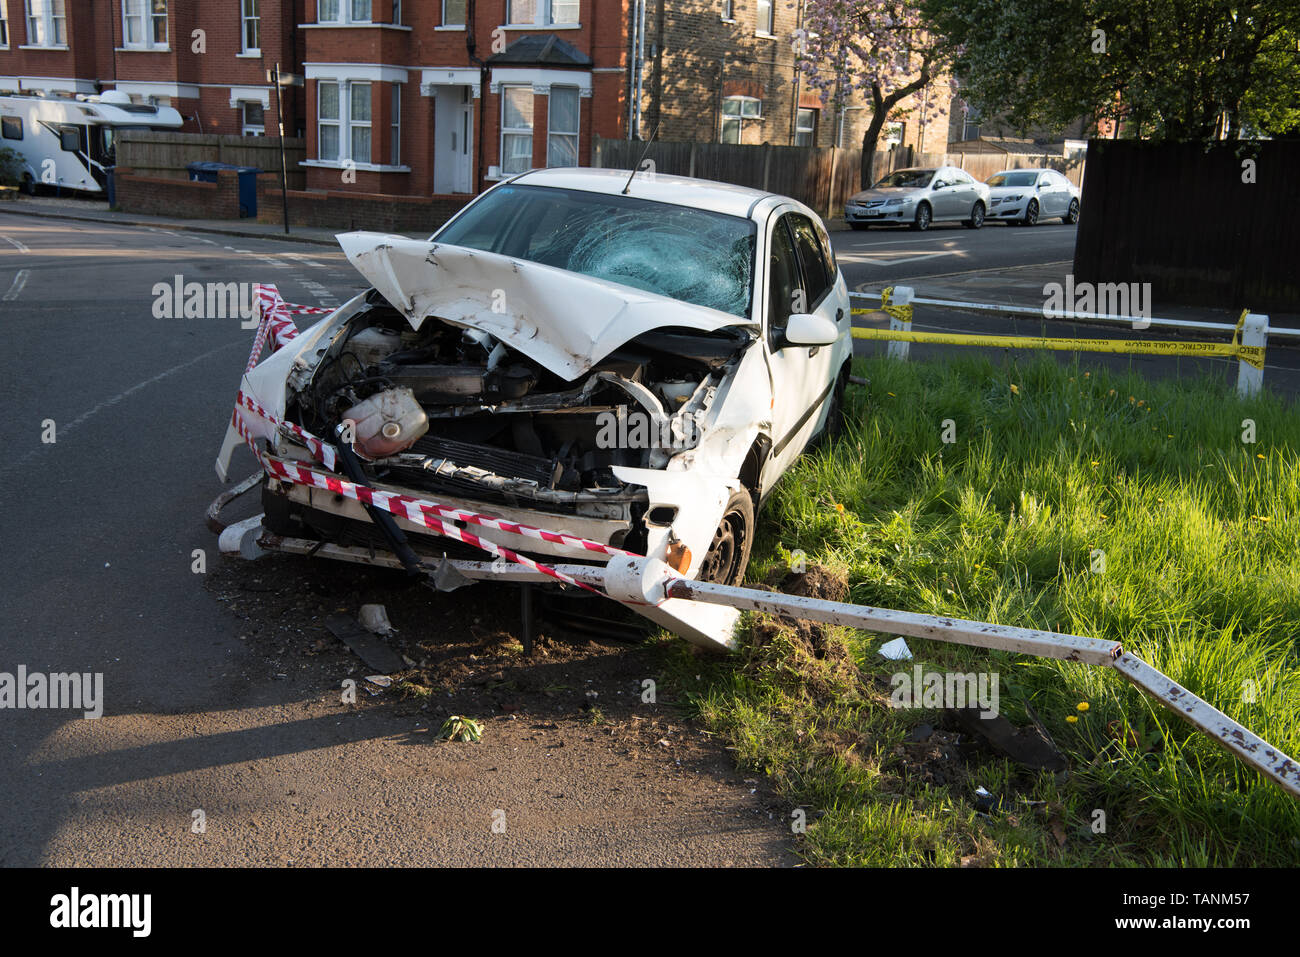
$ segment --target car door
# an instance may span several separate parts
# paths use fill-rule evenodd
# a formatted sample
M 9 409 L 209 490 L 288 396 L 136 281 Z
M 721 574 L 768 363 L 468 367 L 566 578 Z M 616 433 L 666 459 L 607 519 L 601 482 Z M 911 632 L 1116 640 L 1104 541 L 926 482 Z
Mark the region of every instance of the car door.
M 951 175 L 956 185 L 953 191 L 954 195 L 953 216 L 959 218 L 964 219 L 968 217 L 977 197 L 975 182 L 969 175 L 959 170 L 954 170 Z
M 951 218 L 954 206 L 954 196 L 953 181 L 945 169 L 939 169 L 934 175 L 931 185 L 931 195 L 932 219 L 936 221 Z
M 1053 217 L 1061 215 L 1063 211 L 1061 207 L 1061 192 L 1052 174 L 1046 171 L 1039 174 L 1039 188 L 1038 193 L 1040 205 L 1040 216 L 1045 217 Z
M 848 312 L 837 293 L 837 277 L 834 268 L 827 261 L 814 224 L 806 215 L 782 206 L 769 219 L 767 242 L 767 293 L 765 298 L 764 347 L 773 387 L 772 426 L 772 453 L 763 472 L 762 485 L 768 488 L 800 453 L 822 423 L 822 414 L 835 382 L 836 369 L 832 368 L 836 350 L 831 346 L 814 347 L 786 345 L 784 327 L 791 313 L 802 311 L 826 316 L 843 330 L 849 321 Z

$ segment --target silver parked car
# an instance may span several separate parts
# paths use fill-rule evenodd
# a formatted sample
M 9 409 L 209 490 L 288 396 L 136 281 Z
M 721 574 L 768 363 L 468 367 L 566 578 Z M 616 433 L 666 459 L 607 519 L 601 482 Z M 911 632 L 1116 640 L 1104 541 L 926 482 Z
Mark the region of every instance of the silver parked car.
M 845 219 L 852 228 L 860 230 L 875 224 L 907 225 L 916 230 L 927 230 L 932 222 L 959 221 L 969 228 L 977 229 L 981 227 L 989 210 L 989 188 L 958 168 L 944 166 L 936 168 L 909 168 L 894 171 L 879 180 L 875 185 L 850 197 L 845 206 Z
M 1080 190 L 1060 173 L 1050 169 L 1016 169 L 996 173 L 987 180 L 990 196 L 987 215 L 991 219 L 1032 226 L 1046 218 L 1060 218 L 1063 223 L 1072 225 L 1078 222 L 1080 210 Z

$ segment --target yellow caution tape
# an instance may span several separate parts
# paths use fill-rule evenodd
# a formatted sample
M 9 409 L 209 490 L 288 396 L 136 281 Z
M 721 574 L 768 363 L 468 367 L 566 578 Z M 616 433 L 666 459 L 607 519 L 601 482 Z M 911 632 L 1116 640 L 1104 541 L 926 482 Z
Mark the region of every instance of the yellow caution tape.
M 1239 345 L 1235 340 L 1231 344 L 1186 342 L 1094 339 L 1078 339 L 933 333 L 861 328 L 852 328 L 852 336 L 859 339 L 901 341 L 924 343 L 1012 348 L 1114 353 L 1151 354 L 1170 356 L 1213 356 L 1236 357 L 1260 369 L 1264 369 L 1265 347 Z
M 856 308 L 851 310 L 853 315 L 879 314 L 883 313 L 902 322 L 911 322 L 913 318 L 913 308 L 910 303 L 902 305 L 892 305 L 890 301 L 892 297 L 893 286 L 883 289 L 881 295 L 881 307 L 877 309 Z

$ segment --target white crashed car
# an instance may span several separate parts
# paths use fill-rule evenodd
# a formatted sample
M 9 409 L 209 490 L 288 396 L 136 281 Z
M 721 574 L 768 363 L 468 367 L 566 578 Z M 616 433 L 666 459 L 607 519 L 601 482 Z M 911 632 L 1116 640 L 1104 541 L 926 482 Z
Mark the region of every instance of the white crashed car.
M 757 507 L 812 439 L 837 427 L 852 349 L 850 300 L 823 224 L 809 208 L 782 196 L 697 179 L 593 169 L 530 171 L 499 184 L 471 203 L 427 241 L 359 231 L 338 237 L 348 258 L 373 286 L 248 372 L 242 390 L 268 415 L 332 442 L 346 421 L 368 485 L 380 489 L 489 515 L 664 560 L 683 575 L 721 583 L 739 583 L 751 553 Z M 386 539 L 357 501 L 319 488 L 271 479 L 263 482 L 264 525 L 273 535 L 383 549 Z M 602 560 L 581 547 L 476 525 L 475 535 L 544 563 Z M 248 412 L 250 431 L 269 456 L 312 463 L 312 454 L 291 432 Z M 398 517 L 416 554 L 484 559 L 484 555 Z M 217 469 L 224 475 L 238 437 L 229 435 Z

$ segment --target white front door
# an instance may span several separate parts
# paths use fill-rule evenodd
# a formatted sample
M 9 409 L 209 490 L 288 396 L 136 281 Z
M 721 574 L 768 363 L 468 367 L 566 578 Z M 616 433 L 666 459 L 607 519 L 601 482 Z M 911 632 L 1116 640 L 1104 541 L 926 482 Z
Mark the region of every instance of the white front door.
M 473 102 L 471 86 L 466 85 L 436 85 L 435 110 L 434 191 L 439 194 L 472 192 L 473 130 Z

